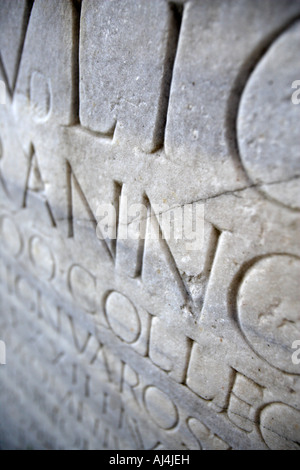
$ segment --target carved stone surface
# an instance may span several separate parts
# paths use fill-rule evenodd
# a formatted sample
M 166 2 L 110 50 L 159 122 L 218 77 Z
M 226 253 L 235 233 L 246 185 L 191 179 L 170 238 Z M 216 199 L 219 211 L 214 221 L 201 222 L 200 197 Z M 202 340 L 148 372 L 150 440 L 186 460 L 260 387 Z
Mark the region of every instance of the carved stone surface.
M 0 107 L 0 448 L 41 449 L 300 449 L 300 279 L 299 210 L 300 142 L 298 134 L 300 107 L 295 81 L 300 80 L 300 0 L 213 0 L 121 0 L 34 0 L 0 0 L 0 80 L 5 86 L 5 102 Z

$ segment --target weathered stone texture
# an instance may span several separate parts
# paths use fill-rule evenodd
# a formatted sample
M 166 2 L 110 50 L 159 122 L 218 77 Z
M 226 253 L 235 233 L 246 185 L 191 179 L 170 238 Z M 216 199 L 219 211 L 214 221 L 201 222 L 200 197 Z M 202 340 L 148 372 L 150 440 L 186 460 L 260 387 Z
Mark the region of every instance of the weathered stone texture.
M 300 282 L 299 207 L 300 146 L 299 131 L 300 106 L 295 81 L 300 79 L 300 1 L 296 0 L 177 0 L 75 0 L 0 0 L 0 81 L 6 86 L 5 104 L 0 104 L 0 339 L 6 347 L 6 365 L 0 365 L 0 448 L 46 449 L 300 449 Z M 189 234 L 194 231 L 193 216 L 203 223 L 196 242 L 166 237 L 168 219 L 177 234 L 182 227 L 181 215 L 190 216 Z M 102 205 L 115 209 L 115 226 L 101 225 Z M 104 231 L 115 228 L 116 239 L 104 239 Z M 122 236 L 126 228 L 131 236 Z

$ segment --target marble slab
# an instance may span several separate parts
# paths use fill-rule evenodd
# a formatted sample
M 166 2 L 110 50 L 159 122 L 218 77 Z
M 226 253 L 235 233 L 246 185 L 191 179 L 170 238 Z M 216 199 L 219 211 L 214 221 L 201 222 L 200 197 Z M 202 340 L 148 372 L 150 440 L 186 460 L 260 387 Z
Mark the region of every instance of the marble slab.
M 154 449 L 161 450 L 300 449 L 300 217 L 300 141 L 299 136 L 300 100 L 300 0 L 177 0 L 73 0 L 1 0 L 0 9 L 0 449 Z

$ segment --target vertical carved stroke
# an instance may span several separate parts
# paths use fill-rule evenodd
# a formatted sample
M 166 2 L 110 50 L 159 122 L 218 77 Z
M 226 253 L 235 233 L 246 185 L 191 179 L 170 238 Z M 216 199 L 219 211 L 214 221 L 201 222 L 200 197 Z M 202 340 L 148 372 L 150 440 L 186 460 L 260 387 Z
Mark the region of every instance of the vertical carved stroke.
M 2 57 L 0 52 L 0 71 L 3 79 L 5 83 L 6 88 L 9 98 L 12 99 L 13 93 L 11 87 L 10 87 L 8 78 L 7 74 Z
M 116 181 L 114 183 L 114 205 L 116 213 L 116 237 L 115 239 L 111 241 L 112 247 L 111 245 L 112 254 L 115 260 L 116 260 L 117 252 L 117 247 L 119 228 L 120 215 L 121 205 L 121 200 L 122 194 L 123 184 Z
M 17 81 L 19 74 L 22 57 L 26 36 L 28 28 L 29 22 L 34 0 L 26 0 L 26 5 L 22 22 L 20 40 L 16 56 L 16 61 L 14 75 L 13 79 L 11 84 L 10 84 L 3 59 L 0 52 L 0 70 L 5 83 L 8 94 L 11 100 L 13 97 L 16 86 Z
M 79 54 L 80 34 L 81 7 L 81 1 L 77 0 L 73 0 L 73 20 L 72 43 L 72 105 L 73 107 L 72 112 L 73 120 L 74 120 L 73 124 L 79 124 L 79 114 L 80 98 L 79 99 L 80 90 L 79 92 L 80 81 L 79 77 L 80 73 Z
M 155 214 L 150 201 L 147 195 L 145 193 L 145 200 L 147 203 L 147 224 L 151 224 L 151 218 L 154 220 L 158 228 L 158 240 L 161 249 L 164 253 L 168 263 L 173 273 L 175 280 L 180 292 L 186 303 L 188 303 L 191 299 L 191 295 L 188 287 L 180 274 L 178 267 L 175 260 L 172 252 L 167 242 L 164 238 L 161 226 L 157 214 Z M 140 269 L 141 277 L 143 277 L 143 269 L 145 262 L 144 258 L 146 254 L 145 245 L 144 243 L 143 248 L 143 256 L 141 256 L 142 262 Z
M 169 3 L 170 12 L 169 29 L 167 42 L 163 76 L 160 98 L 158 108 L 157 118 L 154 135 L 157 146 L 154 151 L 156 151 L 164 145 L 165 135 L 171 90 L 174 71 L 180 36 L 184 7 L 185 6 L 174 2 Z
M 222 235 L 222 231 L 217 228 L 218 227 L 213 226 L 214 230 L 214 235 L 207 252 L 206 260 L 203 273 L 206 279 L 206 283 L 202 301 L 200 307 L 202 313 L 206 298 L 207 291 L 208 287 L 214 267 L 216 263 L 217 253 L 219 248 L 221 235 Z
M 68 238 L 72 238 L 75 236 L 74 221 L 74 191 L 76 191 L 81 200 L 82 203 L 88 216 L 88 220 L 92 223 L 94 230 L 95 235 L 96 233 L 97 225 L 97 221 L 94 215 L 87 199 L 80 185 L 78 180 L 71 167 L 70 163 L 66 160 L 66 177 L 67 199 L 67 210 L 68 232 Z M 99 240 L 104 248 L 111 261 L 113 261 L 114 257 L 109 245 L 107 244 L 105 240 Z
M 22 56 L 25 42 L 26 35 L 28 27 L 30 17 L 34 1 L 35 0 L 27 0 L 26 3 L 26 7 L 24 15 L 23 20 L 21 31 L 21 38 L 17 54 L 17 64 L 11 90 L 12 94 L 13 95 L 16 85 L 19 73 Z

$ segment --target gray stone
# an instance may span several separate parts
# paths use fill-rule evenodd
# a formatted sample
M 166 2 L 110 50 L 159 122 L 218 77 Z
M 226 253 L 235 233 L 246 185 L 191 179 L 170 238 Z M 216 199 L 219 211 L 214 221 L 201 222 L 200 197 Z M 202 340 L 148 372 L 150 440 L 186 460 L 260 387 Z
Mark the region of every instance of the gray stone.
M 57 1 L 37 0 L 33 2 L 0 2 L 0 78 L 6 87 L 5 103 L 0 105 L 0 449 L 154 449 L 158 450 L 299 449 L 300 374 L 299 257 L 299 166 L 300 144 L 297 133 L 300 109 L 297 97 L 300 1 L 296 0 L 183 1 L 151 0 Z
M 300 46 L 300 22 L 290 27 L 269 49 L 253 73 L 243 93 L 238 120 L 238 132 L 241 155 L 246 171 L 254 183 L 260 185 L 265 193 L 278 201 L 292 208 L 300 208 L 300 196 L 295 179 L 299 178 L 300 170 L 299 138 L 297 130 L 299 115 L 297 106 L 291 106 L 291 85 L 296 77 L 300 76 L 300 66 L 295 59 Z

